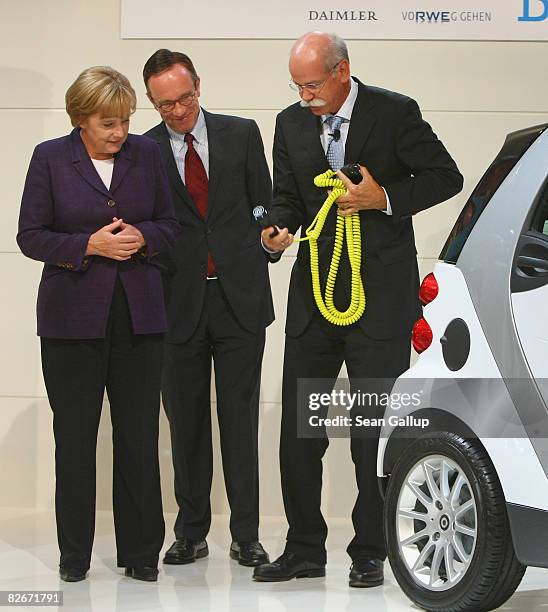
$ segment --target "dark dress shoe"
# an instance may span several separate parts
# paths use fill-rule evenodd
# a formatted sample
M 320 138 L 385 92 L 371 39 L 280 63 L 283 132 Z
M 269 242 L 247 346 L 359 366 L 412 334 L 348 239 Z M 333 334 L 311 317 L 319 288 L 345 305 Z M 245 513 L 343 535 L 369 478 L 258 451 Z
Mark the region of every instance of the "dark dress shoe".
M 230 557 L 238 562 L 241 566 L 253 567 L 269 563 L 269 556 L 264 549 L 262 545 L 258 541 L 246 542 L 236 542 L 232 541 L 230 548 Z
M 383 561 L 379 559 L 371 558 L 370 559 L 358 560 L 354 561 L 350 569 L 349 580 L 349 586 L 354 587 L 371 587 L 383 585 L 384 580 Z
M 144 567 L 126 567 L 125 572 L 125 576 L 138 580 L 150 582 L 155 582 L 158 578 L 158 569 L 155 567 L 142 566 Z
M 60 579 L 66 582 L 78 582 L 84 580 L 86 577 L 87 571 L 78 570 L 71 568 L 60 566 L 59 571 L 59 575 Z
M 166 552 L 162 563 L 179 565 L 192 563 L 197 559 L 207 557 L 209 552 L 207 542 L 204 540 L 196 541 L 186 538 L 182 539 L 177 539 L 173 544 Z
M 297 556 L 291 552 L 286 552 L 273 562 L 256 567 L 253 574 L 254 580 L 268 582 L 287 581 L 293 578 L 320 577 L 325 576 L 325 565 L 305 560 Z

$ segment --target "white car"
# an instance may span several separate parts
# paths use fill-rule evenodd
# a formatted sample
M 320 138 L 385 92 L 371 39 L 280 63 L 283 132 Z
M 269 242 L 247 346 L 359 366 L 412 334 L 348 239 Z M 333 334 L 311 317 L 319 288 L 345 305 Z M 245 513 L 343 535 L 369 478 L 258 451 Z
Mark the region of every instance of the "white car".
M 548 124 L 512 133 L 470 197 L 456 223 L 432 272 L 422 282 L 423 318 L 414 325 L 413 344 L 420 354 L 416 363 L 396 381 L 391 394 L 418 400 L 387 410 L 380 440 L 377 466 L 385 494 L 385 530 L 390 563 L 399 585 L 417 606 L 432 611 L 491 610 L 503 604 L 515 591 L 527 566 L 548 567 Z

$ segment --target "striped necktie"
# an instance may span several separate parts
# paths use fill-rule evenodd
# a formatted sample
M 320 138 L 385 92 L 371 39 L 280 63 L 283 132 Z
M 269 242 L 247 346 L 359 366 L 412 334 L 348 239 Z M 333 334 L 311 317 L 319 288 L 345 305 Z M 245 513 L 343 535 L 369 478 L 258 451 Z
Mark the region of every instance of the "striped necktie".
M 340 135 L 340 128 L 345 119 L 339 116 L 330 115 L 325 120 L 330 129 L 330 138 L 326 155 L 330 167 L 334 170 L 339 170 L 344 164 L 344 150 L 343 141 Z

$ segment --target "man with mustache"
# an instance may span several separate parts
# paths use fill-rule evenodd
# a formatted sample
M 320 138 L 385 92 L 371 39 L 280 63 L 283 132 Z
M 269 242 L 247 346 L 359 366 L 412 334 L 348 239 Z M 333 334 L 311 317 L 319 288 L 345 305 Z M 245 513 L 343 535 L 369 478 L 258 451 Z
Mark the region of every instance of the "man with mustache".
M 309 407 L 298 404 L 298 380 L 318 378 L 325 392 L 325 380 L 334 382 L 345 361 L 353 392 L 390 391 L 389 382 L 409 367 L 411 327 L 420 316 L 418 271 L 411 215 L 452 197 L 462 189 L 462 178 L 454 161 L 423 118 L 415 101 L 401 94 L 365 85 L 351 75 L 347 44 L 338 36 L 314 31 L 301 37 L 292 48 L 289 61 L 292 87 L 302 99 L 278 114 L 274 139 L 274 192 L 273 215 L 281 231 L 274 237 L 270 228 L 262 232 L 263 245 L 270 251 L 280 253 L 291 243 L 298 228 L 304 235 L 323 203 L 326 192 L 314 186 L 314 178 L 329 169 L 338 170 L 346 163 L 359 163 L 362 180 L 356 186 L 340 173 L 348 190 L 329 212 L 318 244 L 320 276 L 323 291 L 333 248 L 337 215 L 359 214 L 362 246 L 361 276 L 366 298 L 365 312 L 354 324 L 335 326 L 323 317 L 314 301 L 308 243 L 301 243 L 291 277 L 288 300 L 283 378 L 280 459 L 283 499 L 289 527 L 284 553 L 274 562 L 255 568 L 254 579 L 262 581 L 280 581 L 298 577 L 325 576 L 327 526 L 320 509 L 322 478 L 322 459 L 329 443 L 324 430 L 316 437 L 299 437 L 298 419 Z M 386 556 L 382 518 L 382 502 L 376 477 L 377 431 L 360 438 L 351 429 L 351 450 L 359 493 L 352 514 L 355 534 L 346 551 L 353 560 L 348 583 L 354 587 L 369 587 L 383 584 L 383 562 Z M 338 310 L 343 312 L 349 304 L 351 272 L 349 260 L 343 253 L 333 299 Z M 356 415 L 359 407 L 354 406 L 349 414 Z
M 258 419 L 260 378 L 266 328 L 274 318 L 268 271 L 268 258 L 260 244 L 259 229 L 252 213 L 256 205 L 271 202 L 271 182 L 259 129 L 253 120 L 209 113 L 199 106 L 200 81 L 192 61 L 186 54 L 160 48 L 145 63 L 143 74 L 148 96 L 163 121 L 145 134 L 158 142 L 170 182 L 175 212 L 182 227 L 180 238 L 169 252 L 160 256 L 166 272 L 168 328 L 166 339 L 162 395 L 170 426 L 175 477 L 175 492 L 179 510 L 175 525 L 176 541 L 165 554 L 164 564 L 186 564 L 209 555 L 206 538 L 211 522 L 210 497 L 212 478 L 211 406 L 210 401 L 211 367 L 214 362 L 217 408 L 225 484 L 231 509 L 230 528 L 232 539 L 229 555 L 242 565 L 251 566 L 268 562 L 268 555 L 258 541 L 259 505 L 258 472 Z

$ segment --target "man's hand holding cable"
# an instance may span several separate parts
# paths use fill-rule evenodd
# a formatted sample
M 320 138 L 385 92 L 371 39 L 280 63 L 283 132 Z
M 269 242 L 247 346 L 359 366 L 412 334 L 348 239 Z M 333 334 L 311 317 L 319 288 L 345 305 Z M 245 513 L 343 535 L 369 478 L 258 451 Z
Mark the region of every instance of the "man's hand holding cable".
M 366 167 L 360 165 L 360 171 L 363 177 L 362 181 L 357 185 L 353 183 L 341 172 L 337 170 L 337 175 L 343 182 L 347 190 L 347 193 L 339 197 L 336 202 L 338 209 L 338 214 L 345 216 L 350 215 L 361 210 L 387 210 L 387 205 L 386 194 L 384 190 L 375 180 L 371 175 Z
M 293 242 L 294 236 L 290 234 L 287 228 L 281 229 L 277 227 L 278 233 L 275 237 L 270 237 L 270 235 L 273 231 L 274 227 L 265 228 L 261 233 L 261 238 L 263 246 L 269 251 L 274 252 L 279 252 L 284 250 L 290 246 Z

